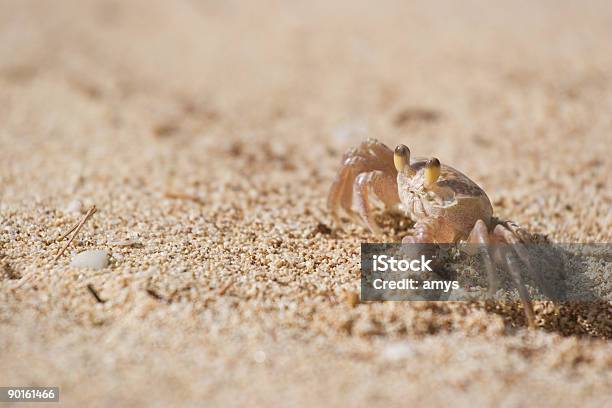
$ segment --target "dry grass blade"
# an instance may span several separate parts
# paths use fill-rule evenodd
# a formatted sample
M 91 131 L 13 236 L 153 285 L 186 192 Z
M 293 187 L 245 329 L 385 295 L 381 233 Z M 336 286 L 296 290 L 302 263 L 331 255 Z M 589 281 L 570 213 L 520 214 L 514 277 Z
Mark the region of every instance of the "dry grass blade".
M 98 303 L 105 303 L 105 300 L 100 297 L 97 291 L 92 284 L 87 284 L 86 288 L 87 288 L 89 292 L 95 299 Z
M 85 222 L 96 212 L 96 208 L 94 204 L 90 209 L 79 222 L 73 227 L 71 229 L 68 233 L 64 234 L 62 239 L 71 233 L 69 232 L 75 231 L 67 243 L 58 253 L 53 259 L 54 263 L 65 251 L 70 245 L 74 239 L 78 234 Z
M 63 240 L 70 234 L 78 227 L 79 223 L 77 223 L 71 227 L 68 231 L 58 238 L 57 237 L 56 242 L 58 241 L 62 241 Z
M 181 192 L 178 192 L 168 191 L 164 193 L 165 198 L 176 199 L 189 200 L 195 202 L 199 204 L 204 204 L 204 200 L 198 196 Z

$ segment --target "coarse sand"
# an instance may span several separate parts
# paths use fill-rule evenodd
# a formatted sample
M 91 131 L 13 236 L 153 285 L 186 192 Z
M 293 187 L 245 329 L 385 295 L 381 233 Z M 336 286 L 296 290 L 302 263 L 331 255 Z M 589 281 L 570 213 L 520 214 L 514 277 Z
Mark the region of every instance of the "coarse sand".
M 546 234 L 553 242 L 611 242 L 612 66 L 612 4 L 608 1 L 491 2 L 487 1 L 305 1 L 58 1 L 2 0 L 0 4 L 0 385 L 60 386 L 60 403 L 67 406 L 199 406 L 203 405 L 296 406 L 610 406 L 612 399 L 612 304 L 605 301 L 588 304 L 535 303 L 539 330 L 527 331 L 520 303 L 359 302 L 359 243 L 377 240 L 361 226 L 351 224 L 342 231 L 332 225 L 325 196 L 345 150 L 372 136 L 391 146 L 405 142 L 416 156 L 434 156 L 469 175 L 486 190 L 499 217 L 513 220 L 535 233 Z M 110 253 L 110 266 L 98 270 L 69 267 L 75 253 L 99 249 Z M 53 260 L 66 241 L 56 241 L 94 205 L 98 208 L 63 255 Z M 388 219 L 388 241 L 399 239 Z

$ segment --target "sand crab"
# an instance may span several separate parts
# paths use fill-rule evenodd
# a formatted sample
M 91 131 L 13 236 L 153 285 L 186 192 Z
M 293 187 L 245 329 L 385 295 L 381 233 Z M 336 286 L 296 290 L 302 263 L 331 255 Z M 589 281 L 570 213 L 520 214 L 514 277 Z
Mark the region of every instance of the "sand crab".
M 373 233 L 379 233 L 380 229 L 374 218 L 371 202 L 372 194 L 389 209 L 403 212 L 415 222 L 413 229 L 410 234 L 403 238 L 402 243 L 455 243 L 461 241 L 478 244 L 481 250 L 489 284 L 489 294 L 494 293 L 498 286 L 495 265 L 500 265 L 508 271 L 519 293 L 529 326 L 533 327 L 535 323 L 532 304 L 518 266 L 519 259 L 526 265 L 531 275 L 542 290 L 547 292 L 543 277 L 532 265 L 523 243 L 532 242 L 532 235 L 511 221 L 501 221 L 493 217 L 492 205 L 485 192 L 473 181 L 458 170 L 443 164 L 436 158 L 418 158 L 411 160 L 410 151 L 405 145 L 399 145 L 393 151 L 375 139 L 369 139 L 349 151 L 342 157 L 342 165 L 329 192 L 328 206 L 336 223 L 342 225 L 337 211 L 341 209 L 355 220 L 362 221 Z M 492 246 L 488 244 L 513 244 Z

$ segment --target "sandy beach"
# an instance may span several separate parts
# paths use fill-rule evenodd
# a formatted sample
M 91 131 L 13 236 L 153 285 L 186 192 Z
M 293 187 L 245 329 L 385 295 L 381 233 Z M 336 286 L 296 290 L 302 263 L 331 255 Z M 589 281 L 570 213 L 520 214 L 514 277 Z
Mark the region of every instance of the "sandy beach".
M 431 2 L 367 1 L 259 2 L 193 1 L 66 1 L 0 0 L 0 386 L 59 386 L 62 406 L 405 406 L 604 407 L 612 402 L 612 302 L 561 304 L 535 302 L 538 329 L 527 330 L 521 304 L 485 302 L 359 302 L 361 242 L 381 241 L 358 224 L 337 230 L 326 207 L 327 194 L 345 151 L 371 136 L 391 146 L 404 142 L 416 156 L 434 156 L 469 175 L 489 194 L 496 215 L 560 243 L 608 243 L 612 241 L 612 114 L 612 5 L 608 1 Z M 86 250 L 107 250 L 110 264 L 97 270 L 70 266 L 75 255 Z M 57 240 L 95 204 L 96 210 L 61 256 L 55 257 L 67 241 Z M 384 230 L 388 243 L 402 238 L 389 219 Z

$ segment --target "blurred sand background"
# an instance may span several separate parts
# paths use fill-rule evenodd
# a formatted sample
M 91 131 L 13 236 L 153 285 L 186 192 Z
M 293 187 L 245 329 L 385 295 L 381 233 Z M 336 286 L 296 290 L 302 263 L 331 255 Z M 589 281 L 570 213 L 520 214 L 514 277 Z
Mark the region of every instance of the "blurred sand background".
M 0 370 L 0 385 L 58 385 L 65 406 L 112 406 L 229 405 L 290 406 L 316 404 L 343 406 L 389 405 L 604 406 L 612 399 L 611 305 L 536 305 L 540 330 L 527 332 L 518 305 L 431 303 L 358 304 L 360 242 L 375 239 L 359 226 L 330 233 L 325 196 L 344 150 L 371 136 L 392 146 L 403 141 L 418 156 L 435 156 L 468 174 L 488 192 L 497 213 L 558 242 L 611 242 L 612 6 L 608 1 L 491 2 L 487 1 L 380 2 L 95 1 L 0 1 Z M 97 271 L 69 268 L 73 253 L 93 248 L 110 250 L 113 266 Z M 62 243 L 52 242 L 94 204 L 98 209 L 65 255 L 52 262 Z M 141 246 L 119 248 L 114 241 L 135 239 Z M 90 283 L 105 303 L 98 303 L 85 287 Z

